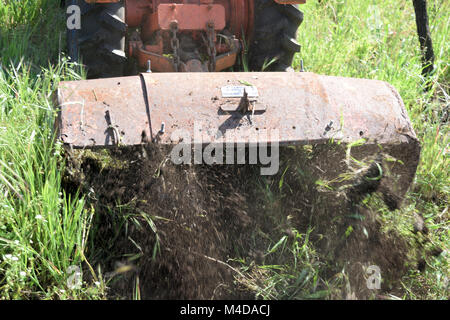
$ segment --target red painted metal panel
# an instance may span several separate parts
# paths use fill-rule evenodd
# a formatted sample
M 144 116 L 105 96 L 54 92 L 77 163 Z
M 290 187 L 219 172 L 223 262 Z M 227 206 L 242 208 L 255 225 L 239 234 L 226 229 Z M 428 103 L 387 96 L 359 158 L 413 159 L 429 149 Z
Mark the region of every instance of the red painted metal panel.
M 203 5 L 181 4 L 159 4 L 157 15 L 159 28 L 163 30 L 171 30 L 171 21 L 177 21 L 179 30 L 206 30 L 207 23 L 213 23 L 215 30 L 223 30 L 226 25 L 225 8 L 221 5 Z

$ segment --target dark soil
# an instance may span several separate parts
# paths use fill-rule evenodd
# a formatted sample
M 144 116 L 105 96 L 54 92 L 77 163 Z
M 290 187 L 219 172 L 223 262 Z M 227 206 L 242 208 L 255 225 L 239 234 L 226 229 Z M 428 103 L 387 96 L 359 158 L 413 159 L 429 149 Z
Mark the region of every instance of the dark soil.
M 366 299 L 374 296 L 373 290 L 367 289 L 365 268 L 371 265 L 379 265 L 383 278 L 382 287 L 377 293 L 399 290 L 399 280 L 405 274 L 409 247 L 400 236 L 381 232 L 381 225 L 375 213 L 359 204 L 366 194 L 383 191 L 383 181 L 361 186 L 360 175 L 350 182 L 346 192 L 323 191 L 316 183 L 330 163 L 338 163 L 330 153 L 329 146 L 311 148 L 285 149 L 281 151 L 280 173 L 272 177 L 261 177 L 258 165 L 174 166 L 167 157 L 170 150 L 158 147 L 140 146 L 98 153 L 80 152 L 69 154 L 64 184 L 66 190 L 73 193 L 80 189 L 95 210 L 95 220 L 91 235 L 91 244 L 87 256 L 95 268 L 99 265 L 108 282 L 110 298 L 132 298 L 138 278 L 140 295 L 144 299 L 254 299 L 256 294 L 235 281 L 237 264 L 229 259 L 241 258 L 259 264 L 265 263 L 262 255 L 271 243 L 259 233 L 273 235 L 274 239 L 294 228 L 303 234 L 312 227 L 311 240 L 324 263 L 321 276 L 328 280 L 344 268 L 349 278 L 350 288 L 342 288 L 342 295 L 331 298 L 353 298 Z M 343 168 L 333 170 L 328 169 L 327 174 L 334 174 Z M 366 174 L 376 175 L 369 166 Z M 275 196 L 268 200 L 268 193 Z

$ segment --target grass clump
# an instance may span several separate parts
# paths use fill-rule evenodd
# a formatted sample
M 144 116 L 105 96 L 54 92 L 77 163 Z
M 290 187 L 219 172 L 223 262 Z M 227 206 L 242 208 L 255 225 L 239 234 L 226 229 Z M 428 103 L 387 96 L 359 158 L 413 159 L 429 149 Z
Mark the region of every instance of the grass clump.
M 54 124 L 56 112 L 53 106 L 52 95 L 59 81 L 81 79 L 77 66 L 68 62 L 61 54 L 61 45 L 64 33 L 64 14 L 54 1 L 46 0 L 8 1 L 2 0 L 0 9 L 0 112 L 0 299 L 97 298 L 104 296 L 101 282 L 96 285 L 78 282 L 76 271 L 86 263 L 85 250 L 93 213 L 85 204 L 84 200 L 76 195 L 69 195 L 60 187 L 64 165 L 62 145 L 55 141 Z

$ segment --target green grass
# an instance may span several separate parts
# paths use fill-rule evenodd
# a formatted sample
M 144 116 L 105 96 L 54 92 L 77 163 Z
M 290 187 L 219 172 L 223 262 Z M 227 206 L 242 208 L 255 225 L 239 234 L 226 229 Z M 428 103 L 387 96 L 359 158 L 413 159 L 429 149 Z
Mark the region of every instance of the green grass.
M 80 78 L 75 71 L 77 67 L 60 58 L 59 39 L 63 32 L 63 16 L 53 1 L 0 1 L 0 53 L 2 67 L 0 73 L 0 298 L 30 299 L 102 297 L 102 288 L 94 285 L 84 285 L 79 289 L 71 289 L 69 280 L 73 273 L 67 272 L 71 266 L 82 267 L 92 213 L 81 198 L 67 196 L 61 188 L 61 174 L 63 170 L 62 146 L 55 142 L 53 128 L 55 111 L 52 105 L 52 95 L 59 81 Z
M 52 124 L 54 113 L 46 95 L 50 93 L 53 86 L 50 82 L 49 74 L 58 74 L 44 70 L 41 77 L 33 79 L 25 68 L 11 69 L 10 73 L 0 72 L 0 98 L 3 102 L 0 117 L 0 125 L 2 132 L 0 136 L 0 179 L 2 183 L 0 187 L 1 196 L 0 219 L 0 249 L 1 255 L 0 272 L 3 276 L 0 285 L 2 296 L 16 298 L 41 292 L 46 295 L 51 288 L 47 286 L 53 282 L 59 285 L 63 280 L 67 268 L 72 264 L 79 265 L 81 261 L 80 255 L 76 250 L 83 250 L 87 229 L 87 224 L 83 202 L 67 197 L 60 188 L 61 180 L 60 168 L 61 158 L 61 146 L 48 143 L 53 139 Z M 24 287 L 29 289 L 24 292 Z
M 105 287 L 101 281 L 85 283 L 78 289 L 69 289 L 68 284 L 70 266 L 78 266 L 91 273 L 83 256 L 89 256 L 85 249 L 93 212 L 80 197 L 68 197 L 61 187 L 61 173 L 63 168 L 62 147 L 54 141 L 52 131 L 55 113 L 52 107 L 51 95 L 60 80 L 81 79 L 79 66 L 67 63 L 61 53 L 64 46 L 64 12 L 51 0 L 0 0 L 0 266 L 0 298 L 89 299 L 104 298 Z M 421 213 L 429 229 L 427 246 L 443 248 L 444 252 L 437 257 L 424 256 L 428 267 L 422 274 L 413 270 L 402 280 L 406 294 L 400 298 L 425 299 L 448 298 L 449 256 L 448 252 L 450 240 L 448 204 L 449 186 L 448 123 L 444 121 L 449 111 L 449 56 L 450 2 L 442 0 L 428 1 L 431 29 L 436 57 L 436 70 L 432 77 L 433 86 L 430 92 L 424 93 L 425 80 L 421 75 L 421 60 L 412 3 L 408 0 L 345 1 L 341 0 L 311 1 L 301 7 L 305 14 L 305 20 L 300 30 L 299 41 L 302 45 L 302 53 L 296 56 L 294 66 L 298 70 L 303 58 L 305 70 L 323 74 L 386 80 L 398 89 L 404 101 L 423 149 L 417 175 L 404 208 L 395 212 L 379 209 L 387 231 L 395 230 L 415 242 L 410 222 L 414 214 Z M 308 234 L 297 234 L 293 239 L 275 237 L 266 253 L 271 256 L 286 252 L 291 259 L 285 264 L 252 269 L 252 277 L 261 280 L 254 289 L 261 298 L 306 298 L 318 281 L 314 246 L 307 242 Z M 345 283 L 345 273 L 332 280 L 341 283 Z M 329 298 L 336 283 L 332 283 L 327 293 Z M 137 282 L 135 296 L 140 297 L 139 286 Z M 251 268 L 243 261 L 243 268 Z M 298 283 L 305 284 L 300 289 Z

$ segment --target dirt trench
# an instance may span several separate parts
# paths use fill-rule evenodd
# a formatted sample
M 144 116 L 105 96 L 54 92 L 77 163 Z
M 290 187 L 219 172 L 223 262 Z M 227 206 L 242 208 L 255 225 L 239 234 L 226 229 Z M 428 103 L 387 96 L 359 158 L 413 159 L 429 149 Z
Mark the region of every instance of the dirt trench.
M 271 242 L 260 234 L 270 235 L 274 240 L 294 229 L 303 234 L 312 229 L 311 240 L 324 266 L 319 275 L 325 279 L 331 279 L 344 268 L 350 282 L 339 293 L 328 298 L 347 299 L 352 298 L 365 299 L 375 297 L 374 291 L 367 288 L 367 267 L 375 265 L 380 267 L 383 278 L 382 287 L 375 294 L 400 290 L 399 280 L 407 271 L 409 246 L 399 235 L 384 233 L 376 213 L 358 204 L 367 194 L 378 192 L 389 199 L 383 181 L 366 185 L 357 182 L 362 178 L 355 176 L 346 192 L 325 190 L 317 183 L 322 178 L 325 168 L 336 167 L 326 173 L 336 174 L 342 169 L 342 162 L 336 160 L 345 150 L 330 151 L 329 147 L 289 148 L 281 149 L 279 174 L 271 177 L 261 177 L 258 165 L 173 165 L 168 157 L 170 149 L 153 146 L 141 146 L 100 152 L 77 152 L 69 155 L 63 184 L 67 192 L 75 193 L 79 189 L 96 211 L 87 255 L 96 268 L 99 264 L 107 280 L 110 298 L 133 298 L 138 283 L 140 298 L 145 299 L 254 299 L 256 293 L 238 281 L 240 271 L 234 259 L 244 259 L 258 265 L 281 262 L 261 259 Z M 364 219 L 351 218 L 356 213 Z M 352 232 L 347 235 L 350 225 Z

